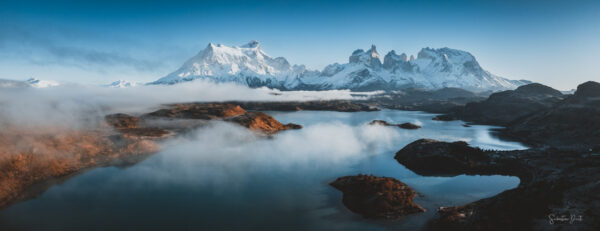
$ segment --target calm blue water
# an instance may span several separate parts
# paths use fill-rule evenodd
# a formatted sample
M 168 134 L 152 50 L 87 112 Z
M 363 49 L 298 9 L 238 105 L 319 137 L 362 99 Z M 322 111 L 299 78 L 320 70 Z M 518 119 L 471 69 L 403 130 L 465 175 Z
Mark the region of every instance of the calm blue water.
M 433 215 L 439 206 L 459 205 L 494 195 L 519 184 L 517 177 L 491 176 L 421 177 L 405 168 L 393 159 L 394 154 L 405 145 L 419 138 L 431 138 L 448 141 L 464 140 L 475 146 L 491 149 L 521 149 L 525 147 L 517 143 L 498 140 L 490 135 L 490 126 L 463 127 L 461 121 L 449 122 L 432 121 L 433 114 L 388 110 L 378 112 L 359 112 L 355 113 L 306 111 L 285 113 L 277 112 L 268 113 L 285 123 L 292 122 L 303 125 L 304 129 L 283 132 L 270 139 L 256 136 L 244 129 L 225 123 L 215 123 L 184 137 L 165 142 L 163 151 L 131 167 L 125 168 L 108 167 L 91 170 L 52 187 L 38 198 L 14 205 L 0 212 L 0 230 L 224 230 L 363 230 L 418 229 Z M 359 173 L 394 177 L 406 183 L 422 194 L 416 201 L 429 211 L 423 214 L 408 216 L 397 222 L 370 221 L 348 211 L 341 203 L 341 193 L 327 185 L 338 177 Z M 423 129 L 415 130 L 365 125 L 374 119 L 382 119 L 393 123 L 412 122 L 422 125 Z

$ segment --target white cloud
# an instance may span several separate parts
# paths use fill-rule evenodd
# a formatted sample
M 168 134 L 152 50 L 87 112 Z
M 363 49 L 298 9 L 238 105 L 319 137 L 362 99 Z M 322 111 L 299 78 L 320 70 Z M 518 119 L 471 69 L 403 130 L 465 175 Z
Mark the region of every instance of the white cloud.
M 97 125 L 93 123 L 106 114 L 118 112 L 131 113 L 140 113 L 147 112 L 163 104 L 173 103 L 209 101 L 300 101 L 338 99 L 356 99 L 349 90 L 313 91 L 282 91 L 265 88 L 252 89 L 247 87 L 230 83 L 215 83 L 207 81 L 195 81 L 187 83 L 183 83 L 175 85 L 159 85 L 125 88 L 112 88 L 84 85 L 71 85 L 67 84 L 55 87 L 40 89 L 0 89 L 0 124 L 9 124 L 32 125 L 47 124 L 69 126 L 78 126 Z
M 276 172 L 297 171 L 311 172 L 310 169 L 323 168 L 340 168 L 357 162 L 362 158 L 381 153 L 378 148 L 388 149 L 393 148 L 393 141 L 399 137 L 398 129 L 387 127 L 365 125 L 351 126 L 340 123 L 322 123 L 308 126 L 300 130 L 284 131 L 271 138 L 261 137 L 250 131 L 237 125 L 221 122 L 215 122 L 210 126 L 199 129 L 189 136 L 168 141 L 163 146 L 165 150 L 153 157 L 152 163 L 141 165 L 132 170 L 139 176 L 159 179 L 159 181 L 173 183 L 173 182 L 209 184 L 217 185 L 223 182 L 231 183 L 233 178 L 242 183 L 245 177 L 254 173 L 259 173 L 270 170 L 276 170 Z

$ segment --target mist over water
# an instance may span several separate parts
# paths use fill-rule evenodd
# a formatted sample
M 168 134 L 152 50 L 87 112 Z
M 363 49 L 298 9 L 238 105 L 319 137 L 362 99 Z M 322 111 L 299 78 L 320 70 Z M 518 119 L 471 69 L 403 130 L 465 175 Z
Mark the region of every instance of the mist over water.
M 112 113 L 145 113 L 158 107 L 162 104 L 193 102 L 249 101 L 299 101 L 345 99 L 360 99 L 378 92 L 366 92 L 359 95 L 348 90 L 312 91 L 282 91 L 266 88 L 259 88 L 253 89 L 233 83 L 218 83 L 202 80 L 191 81 L 174 85 L 154 85 L 125 88 L 113 88 L 98 86 L 71 84 L 67 84 L 56 87 L 42 88 L 0 88 L 0 126 L 59 126 L 71 128 L 93 128 L 103 121 L 103 116 Z
M 294 230 L 364 230 L 413 229 L 421 227 L 439 206 L 459 205 L 487 197 L 517 186 L 520 180 L 516 177 L 490 176 L 422 177 L 405 168 L 393 159 L 394 153 L 409 143 L 420 138 L 431 138 L 447 141 L 464 140 L 475 146 L 491 149 L 521 149 L 525 147 L 517 143 L 499 140 L 490 135 L 490 126 L 463 127 L 460 121 L 448 122 L 432 121 L 433 114 L 385 110 L 377 112 L 358 112 L 354 113 L 305 111 L 295 112 L 266 112 L 283 123 L 293 122 L 303 125 L 303 129 L 282 132 L 270 138 L 262 137 L 236 125 L 222 122 L 215 122 L 185 136 L 164 142 L 162 151 L 136 165 L 126 168 L 111 167 L 94 169 L 53 187 L 37 199 L 19 203 L 0 212 L 0 228 L 20 230 Z M 425 196 L 415 201 L 428 209 L 427 213 L 408 216 L 397 222 L 375 222 L 366 220 L 348 211 L 341 203 L 341 193 L 327 184 L 339 177 L 359 173 L 398 178 Z M 423 128 L 416 130 L 405 130 L 399 128 L 367 125 L 372 119 L 382 119 L 392 123 L 412 122 L 422 124 Z

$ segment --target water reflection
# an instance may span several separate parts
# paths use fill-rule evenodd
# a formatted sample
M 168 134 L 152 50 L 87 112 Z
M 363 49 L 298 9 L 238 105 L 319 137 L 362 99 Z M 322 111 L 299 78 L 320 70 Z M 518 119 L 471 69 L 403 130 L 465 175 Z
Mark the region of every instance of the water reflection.
M 408 143 L 420 138 L 431 138 L 448 141 L 463 140 L 487 149 L 520 149 L 525 147 L 517 143 L 499 140 L 490 135 L 490 126 L 463 127 L 461 121 L 449 122 L 431 121 L 432 114 L 416 112 L 390 111 L 349 113 L 303 111 L 289 113 L 271 112 L 273 116 L 284 123 L 292 122 L 304 125 L 302 130 L 284 132 L 270 139 L 258 137 L 244 129 L 226 123 L 216 123 L 183 138 L 167 142 L 163 151 L 132 167 L 123 169 L 113 167 L 96 169 L 80 175 L 60 185 L 54 186 L 39 198 L 18 204 L 0 212 L 0 228 L 20 230 L 292 230 L 384 230 L 400 228 L 418 229 L 432 216 L 437 207 L 462 204 L 493 195 L 517 185 L 519 181 L 516 177 L 494 176 L 423 177 L 415 174 L 393 160 L 394 153 Z M 398 222 L 379 222 L 367 221 L 345 209 L 341 203 L 341 193 L 326 185 L 337 177 L 358 173 L 394 177 L 408 184 L 425 196 L 415 200 L 430 211 L 424 214 L 409 216 Z M 405 130 L 393 127 L 370 126 L 365 124 L 374 119 L 381 119 L 396 123 L 411 122 L 424 126 L 418 130 Z

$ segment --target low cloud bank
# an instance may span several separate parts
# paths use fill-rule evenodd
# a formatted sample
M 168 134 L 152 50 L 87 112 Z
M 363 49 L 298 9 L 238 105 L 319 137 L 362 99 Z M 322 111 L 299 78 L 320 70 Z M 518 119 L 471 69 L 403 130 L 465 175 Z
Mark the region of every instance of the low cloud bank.
M 346 99 L 346 100 L 364 98 L 377 92 L 362 93 L 358 97 L 348 90 L 312 91 L 282 91 L 265 88 L 252 89 L 247 87 L 231 83 L 216 83 L 201 80 L 173 85 L 162 85 L 125 88 L 110 88 L 94 86 L 76 85 L 66 85 L 55 87 L 39 89 L 29 88 L 0 88 L 0 125 L 33 125 L 73 126 L 78 127 L 91 125 L 96 126 L 97 120 L 106 114 L 118 112 L 133 113 L 142 113 L 168 103 L 212 101 L 300 101 Z
M 298 172 L 305 174 L 317 174 L 316 171 L 344 171 L 336 168 L 344 168 L 367 157 L 380 154 L 384 150 L 394 149 L 394 143 L 401 135 L 397 129 L 380 126 L 372 126 L 365 124 L 352 126 L 336 122 L 311 125 L 299 130 L 282 132 L 269 139 L 258 136 L 246 129 L 236 125 L 222 122 L 214 122 L 210 126 L 199 129 L 189 136 L 173 140 L 164 144 L 162 152 L 154 157 L 146 163 L 131 170 L 137 176 L 146 177 L 166 183 L 187 183 L 216 185 L 236 182 L 243 183 L 245 179 L 253 174 L 259 174 L 267 172 L 293 173 Z

